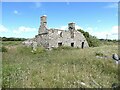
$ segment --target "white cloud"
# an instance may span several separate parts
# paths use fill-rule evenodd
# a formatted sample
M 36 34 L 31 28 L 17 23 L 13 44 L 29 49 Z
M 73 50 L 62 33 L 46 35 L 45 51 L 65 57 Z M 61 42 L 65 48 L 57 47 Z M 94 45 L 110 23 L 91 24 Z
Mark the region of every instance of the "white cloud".
M 22 26 L 18 27 L 17 29 L 13 30 L 13 33 L 18 34 L 29 32 L 33 32 L 37 30 L 36 28 L 33 28 Z
M 93 28 L 91 27 L 89 27 L 84 30 L 88 32 L 91 34 L 93 32 Z
M 115 26 L 111 27 L 111 29 L 107 30 L 102 31 L 104 30 L 100 31 L 97 30 L 97 29 L 90 27 L 89 27 L 84 30 L 88 32 L 93 36 L 95 36 L 100 39 L 107 39 L 105 38 L 110 39 L 118 39 L 118 26 Z
M 12 29 L 9 29 L 3 25 L 0 24 L 0 36 L 5 37 L 15 37 L 28 38 L 34 37 L 37 33 L 37 29 L 35 28 L 28 27 L 24 26 L 21 26 L 16 29 L 10 30 Z
M 76 24 L 75 29 L 83 29 L 83 28 L 77 25 Z
M 118 3 L 114 3 L 110 4 L 104 7 L 105 8 L 118 8 Z
M 68 3 L 67 1 L 67 5 L 70 5 L 69 1 Z
M 79 29 L 81 29 L 90 33 L 90 35 L 95 36 L 100 39 L 107 39 L 105 38 L 110 39 L 118 39 L 118 26 L 112 26 L 111 29 L 105 29 L 100 31 L 98 27 L 93 27 L 95 28 L 91 27 L 83 28 L 77 25 L 75 26 L 76 30 Z M 66 25 L 67 26 L 62 26 L 58 29 L 64 30 L 68 30 L 68 26 Z
M 35 2 L 35 8 L 40 8 L 42 6 L 41 2 Z
M 17 15 L 21 15 L 19 14 L 21 13 L 16 10 L 14 10 L 13 13 Z
M 67 0 L 64 1 L 68 4 L 66 5 L 70 5 L 70 2 Z
M 58 29 L 64 30 L 68 30 L 68 26 L 62 26 Z
M 0 31 L 1 33 L 8 32 L 8 30 L 5 26 L 1 25 L 0 26 Z
M 18 14 L 18 11 L 16 10 L 14 10 L 14 14 Z
M 113 26 L 111 31 L 111 35 L 118 35 L 118 26 Z
M 93 32 L 93 34 L 91 35 L 95 36 L 100 39 L 106 39 L 106 37 L 108 34 L 108 32 L 106 31 L 100 31 L 98 32 Z

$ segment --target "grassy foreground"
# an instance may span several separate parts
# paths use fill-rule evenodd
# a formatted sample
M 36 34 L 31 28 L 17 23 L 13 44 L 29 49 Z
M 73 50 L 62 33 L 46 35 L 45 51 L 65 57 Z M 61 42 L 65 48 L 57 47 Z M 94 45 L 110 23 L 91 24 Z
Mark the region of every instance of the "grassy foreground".
M 14 45 L 7 45 L 5 42 L 5 47 L 7 48 L 7 52 L 3 52 L 3 61 L 2 59 L 3 65 L 3 80 L 2 87 L 5 88 L 9 87 L 14 88 L 80 88 L 78 87 L 87 88 L 110 88 L 113 83 L 117 83 L 118 81 L 118 73 L 117 66 L 113 60 L 112 59 L 112 54 L 114 53 L 118 53 L 118 49 L 117 45 L 106 45 L 98 47 L 93 48 L 79 49 L 57 49 L 49 51 L 45 51 L 45 50 L 40 48 L 39 47 L 38 52 L 34 53 L 31 52 L 32 49 L 21 45 L 19 43 Z M 4 41 L 3 44 L 4 46 Z

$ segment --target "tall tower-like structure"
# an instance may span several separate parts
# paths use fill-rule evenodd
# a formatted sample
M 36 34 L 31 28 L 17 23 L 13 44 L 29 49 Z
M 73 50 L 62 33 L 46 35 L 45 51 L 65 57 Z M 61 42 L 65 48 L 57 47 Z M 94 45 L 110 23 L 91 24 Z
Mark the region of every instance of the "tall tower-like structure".
M 45 15 L 41 16 L 40 19 L 41 21 L 38 33 L 39 34 L 47 33 L 47 16 Z
M 75 23 L 71 22 L 73 23 L 69 23 L 68 26 L 68 30 L 70 30 L 71 36 L 71 38 L 74 38 L 74 33 L 75 27 Z

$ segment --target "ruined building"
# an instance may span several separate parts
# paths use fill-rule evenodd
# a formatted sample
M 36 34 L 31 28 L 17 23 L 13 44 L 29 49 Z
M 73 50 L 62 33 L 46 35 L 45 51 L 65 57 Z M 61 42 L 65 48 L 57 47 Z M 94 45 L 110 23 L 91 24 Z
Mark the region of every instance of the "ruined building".
M 84 48 L 89 47 L 85 37 L 84 38 L 83 34 L 76 30 L 75 29 L 75 23 L 69 23 L 68 26 L 68 30 L 52 29 L 48 29 L 47 26 L 47 18 L 45 15 L 41 17 L 41 21 L 40 26 L 38 31 L 38 35 L 36 35 L 34 39 L 37 43 L 38 47 L 40 45 L 48 49 L 54 48 L 55 47 L 64 46 L 68 46 L 75 47 Z

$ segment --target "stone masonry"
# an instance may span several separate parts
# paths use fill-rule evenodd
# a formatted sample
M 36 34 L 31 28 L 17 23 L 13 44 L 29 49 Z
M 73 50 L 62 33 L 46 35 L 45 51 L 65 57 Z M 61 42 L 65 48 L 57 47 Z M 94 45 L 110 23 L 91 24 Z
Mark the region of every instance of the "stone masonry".
M 41 17 L 41 23 L 38 31 L 38 35 L 35 36 L 34 41 L 37 42 L 37 46 L 42 46 L 46 48 L 47 49 L 58 48 L 56 47 L 63 46 L 68 46 L 75 47 L 84 48 L 89 47 L 88 43 L 87 43 L 86 39 L 81 32 L 80 32 L 76 30 L 75 29 L 75 23 L 72 23 L 74 22 L 68 24 L 68 30 L 52 29 L 48 29 L 47 26 L 47 15 L 46 17 L 45 15 Z

